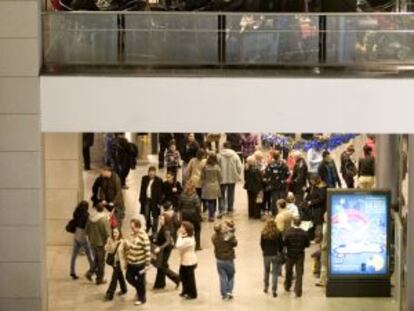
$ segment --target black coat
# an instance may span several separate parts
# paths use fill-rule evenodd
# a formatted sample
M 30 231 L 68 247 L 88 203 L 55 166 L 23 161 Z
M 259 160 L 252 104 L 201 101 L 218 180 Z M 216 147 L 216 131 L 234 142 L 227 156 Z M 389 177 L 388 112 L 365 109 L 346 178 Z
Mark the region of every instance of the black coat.
M 226 135 L 226 139 L 230 144 L 230 149 L 232 149 L 237 152 L 241 152 L 242 144 L 241 135 L 236 133 L 227 133 Z
M 172 203 L 173 207 L 177 207 L 178 205 L 178 201 L 179 197 L 182 192 L 182 187 L 180 182 L 176 181 L 174 183 L 170 183 L 166 181 L 165 181 L 162 188 L 163 190 L 163 202 L 164 202 L 168 201 Z M 173 188 L 175 188 L 178 190 L 175 192 L 173 192 Z
M 151 189 L 151 201 L 152 205 L 150 207 L 151 209 L 156 208 L 162 203 L 163 195 L 163 188 L 162 190 L 163 184 L 162 179 L 155 175 L 154 180 Z M 142 177 L 141 184 L 139 199 L 141 206 L 145 205 L 147 201 L 147 188 L 149 184 L 150 180 L 149 176 L 147 175 L 146 175 Z M 141 209 L 142 213 L 145 210 Z
M 292 189 L 295 194 L 299 192 L 300 193 L 304 187 L 306 187 L 307 183 L 308 173 L 308 167 L 306 161 L 303 159 L 299 159 L 301 160 L 296 161 L 295 165 L 293 169 L 292 180 Z
M 196 155 L 199 149 L 200 148 L 198 143 L 196 141 L 186 144 L 185 149 L 183 154 L 182 152 L 182 160 L 187 164 L 189 163 L 192 158 L 196 157 Z
M 312 219 L 315 225 L 323 224 L 323 217 L 326 210 L 327 193 L 327 189 L 326 185 L 321 185 L 319 186 L 314 186 L 310 187 L 307 191 L 306 202 L 307 208 L 311 209 Z
M 328 186 L 328 188 L 336 188 L 336 186 L 342 187 L 341 186 L 341 181 L 339 177 L 337 168 L 335 163 L 332 159 L 328 162 L 326 161 L 322 161 L 318 169 L 318 173 L 321 178 Z M 332 176 L 333 180 L 331 181 L 328 180 L 329 172 L 329 170 L 332 170 Z
M 84 133 L 82 134 L 83 148 L 88 148 L 92 146 L 93 146 L 94 142 L 94 133 Z
M 248 191 L 250 191 L 256 193 L 260 192 L 264 188 L 263 179 L 263 175 L 261 171 L 258 166 L 252 166 L 245 170 L 245 181 L 244 188 Z
M 89 216 L 88 208 L 86 207 L 78 206 L 75 210 L 73 214 L 73 219 L 75 223 L 75 227 L 78 228 L 85 229 Z

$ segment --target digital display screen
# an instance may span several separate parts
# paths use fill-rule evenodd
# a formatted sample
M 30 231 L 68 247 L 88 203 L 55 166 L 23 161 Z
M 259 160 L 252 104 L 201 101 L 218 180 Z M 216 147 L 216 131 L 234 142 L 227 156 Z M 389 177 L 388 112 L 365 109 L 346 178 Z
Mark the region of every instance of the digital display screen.
M 330 196 L 330 249 L 329 271 L 331 276 L 383 276 L 388 274 L 388 250 L 387 245 L 388 223 L 388 197 L 386 193 L 332 193 Z

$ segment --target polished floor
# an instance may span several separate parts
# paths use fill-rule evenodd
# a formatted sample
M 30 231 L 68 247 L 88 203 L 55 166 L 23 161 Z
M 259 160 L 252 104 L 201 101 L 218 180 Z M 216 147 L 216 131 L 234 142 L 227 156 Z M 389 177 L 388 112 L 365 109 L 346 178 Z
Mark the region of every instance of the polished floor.
M 236 212 L 234 217 L 237 227 L 237 237 L 239 241 L 236 263 L 235 299 L 230 302 L 221 300 L 219 292 L 219 282 L 216 269 L 212 245 L 210 239 L 212 232 L 213 224 L 204 222 L 202 229 L 202 244 L 203 250 L 197 253 L 199 262 L 196 275 L 199 297 L 196 301 L 184 301 L 178 295 L 179 291 L 174 289 L 174 284 L 167 281 L 167 289 L 160 291 L 150 291 L 154 281 L 154 267 L 147 275 L 148 303 L 144 306 L 133 306 L 134 292 L 131 288 L 126 296 L 121 298 L 117 297 L 111 302 L 103 302 L 103 296 L 107 285 L 96 286 L 82 277 L 74 282 L 69 276 L 69 267 L 71 247 L 48 247 L 48 266 L 49 310 L 80 310 L 84 311 L 97 310 L 133 310 L 137 309 L 162 311 L 181 310 L 196 311 L 233 310 L 242 311 L 253 310 L 260 311 L 264 310 L 325 311 L 366 311 L 370 310 L 381 311 L 397 310 L 397 303 L 391 298 L 352 298 L 342 299 L 325 297 L 323 289 L 313 286 L 316 281 L 311 272 L 311 265 L 310 254 L 317 246 L 312 246 L 307 252 L 307 258 L 305 266 L 304 291 L 302 298 L 295 298 L 294 293 L 286 293 L 283 288 L 283 278 L 279 279 L 278 297 L 274 298 L 263 293 L 263 265 L 259 242 L 260 231 L 263 225 L 262 221 L 247 220 L 246 195 L 240 183 L 236 191 Z M 146 167 L 140 167 L 129 175 L 128 182 L 130 189 L 124 192 L 127 208 L 127 220 L 137 213 L 137 194 L 140 177 L 146 171 Z M 85 191 L 86 197 L 90 197 L 90 187 L 97 173 L 93 171 L 85 173 Z M 87 261 L 85 256 L 79 256 L 77 264 L 77 275 L 83 275 L 87 268 Z M 177 255 L 174 251 L 170 262 L 173 269 L 178 270 Z M 106 279 L 110 280 L 111 268 L 106 266 Z

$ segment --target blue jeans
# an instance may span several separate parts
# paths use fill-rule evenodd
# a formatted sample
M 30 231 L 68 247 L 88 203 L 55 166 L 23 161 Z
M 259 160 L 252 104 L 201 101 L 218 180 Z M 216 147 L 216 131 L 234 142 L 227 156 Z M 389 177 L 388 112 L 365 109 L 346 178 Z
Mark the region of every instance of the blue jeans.
M 217 207 L 217 200 L 205 200 L 205 204 L 207 208 L 208 212 L 208 216 L 211 220 L 212 219 L 216 216 L 215 215 Z
M 217 258 L 217 268 L 220 280 L 220 288 L 221 294 L 223 298 L 227 296 L 227 294 L 232 294 L 234 285 L 234 280 L 235 270 L 234 261 L 230 260 L 231 261 L 218 260 Z
M 264 256 L 264 289 L 268 291 L 269 285 L 270 271 L 272 274 L 272 292 L 277 293 L 278 278 L 281 266 L 280 267 L 280 262 L 277 256 Z
M 233 212 L 234 201 L 235 191 L 235 185 L 236 184 L 233 183 L 229 184 L 221 184 L 221 197 L 219 201 L 219 208 L 220 214 L 222 214 L 226 212 Z
M 73 244 L 73 248 L 71 260 L 70 265 L 70 273 L 72 274 L 76 274 L 75 269 L 75 265 L 77 257 L 82 247 L 84 249 L 89 263 L 90 268 L 90 270 L 93 265 L 93 258 L 92 254 L 91 247 L 88 240 L 86 239 L 82 241 L 77 241 L 79 240 L 74 239 Z

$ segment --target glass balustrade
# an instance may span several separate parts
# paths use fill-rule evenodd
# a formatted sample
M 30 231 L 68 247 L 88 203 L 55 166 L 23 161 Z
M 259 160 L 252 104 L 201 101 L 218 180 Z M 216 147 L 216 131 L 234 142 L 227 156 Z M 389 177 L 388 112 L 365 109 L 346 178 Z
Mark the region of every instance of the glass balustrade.
M 71 12 L 67 13 L 43 13 L 43 64 L 48 67 L 81 65 L 86 66 L 107 66 L 178 67 L 182 68 L 197 67 L 228 68 L 244 66 L 330 66 L 409 65 L 414 62 L 414 14 L 262 14 L 171 12 Z

